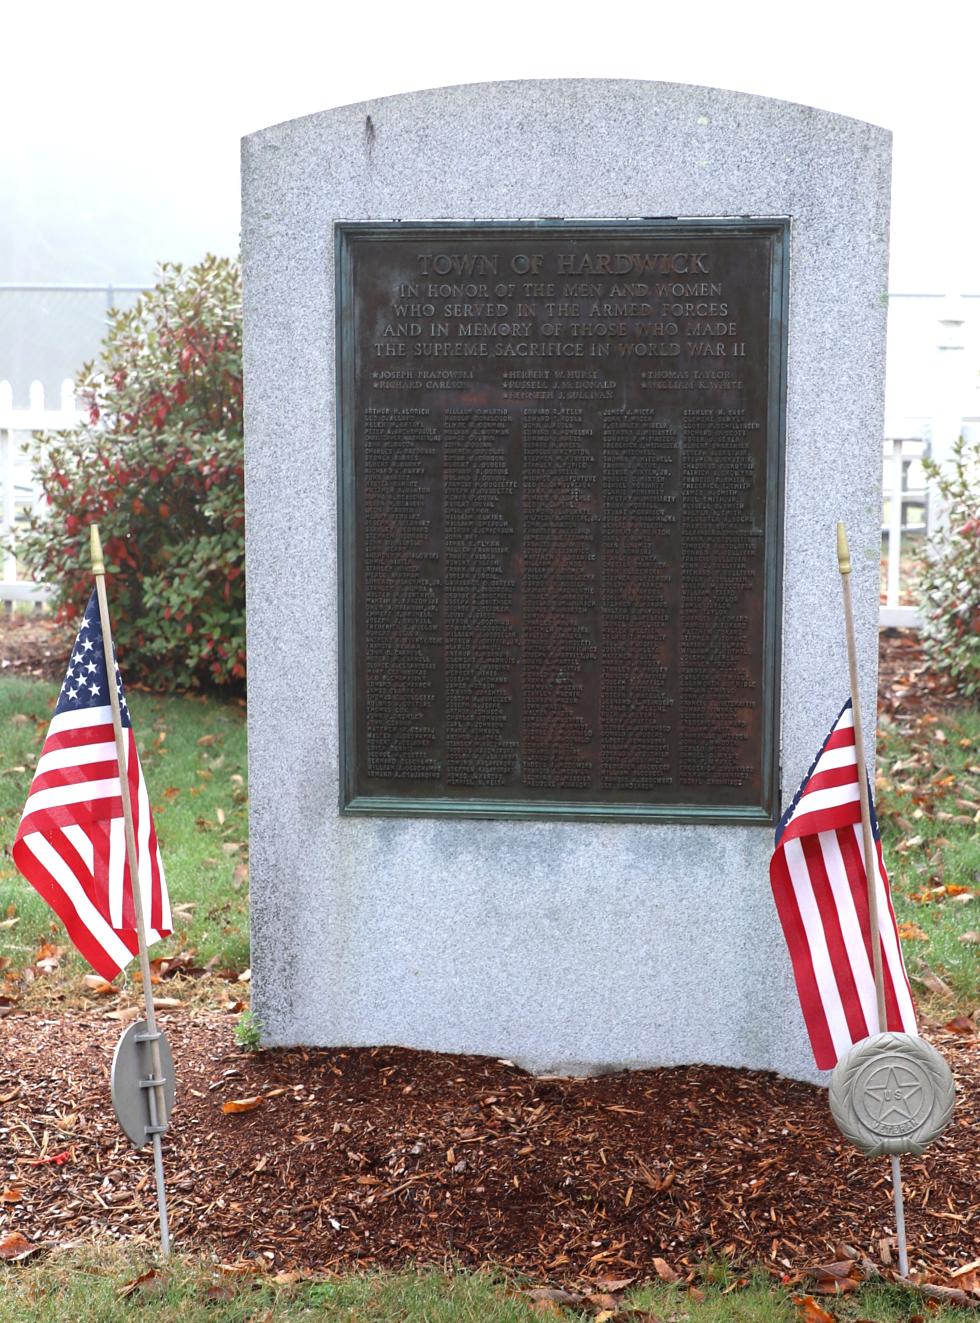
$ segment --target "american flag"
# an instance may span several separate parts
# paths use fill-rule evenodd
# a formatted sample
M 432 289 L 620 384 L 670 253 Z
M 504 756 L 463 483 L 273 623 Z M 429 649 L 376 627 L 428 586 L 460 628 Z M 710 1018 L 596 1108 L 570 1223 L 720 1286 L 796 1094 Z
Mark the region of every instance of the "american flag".
M 119 773 L 97 596 L 94 590 L 73 648 L 55 712 L 46 737 L 11 854 L 18 869 L 61 918 L 73 943 L 96 972 L 109 981 L 138 953 L 135 909 L 126 845 Z M 172 918 L 160 853 L 119 669 L 115 662 L 113 681 L 119 698 L 138 857 L 142 903 L 148 945 L 172 932 Z
M 847 700 L 776 832 L 776 847 L 770 863 L 770 879 L 779 916 L 789 949 L 798 992 L 818 1069 L 832 1069 L 849 1046 L 879 1031 L 875 991 L 852 704 Z M 915 1015 L 881 849 L 880 832 L 872 802 L 871 811 L 876 854 L 875 880 L 888 1030 L 916 1034 Z

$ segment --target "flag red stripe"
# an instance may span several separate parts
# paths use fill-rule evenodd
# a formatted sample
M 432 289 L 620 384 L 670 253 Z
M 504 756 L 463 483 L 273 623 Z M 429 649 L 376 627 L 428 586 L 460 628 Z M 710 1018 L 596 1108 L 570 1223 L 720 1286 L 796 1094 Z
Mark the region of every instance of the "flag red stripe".
M 111 724 L 101 723 L 93 725 L 66 728 L 56 732 L 48 732 L 43 749 L 44 753 L 76 748 L 89 744 L 114 742 L 114 732 Z
M 808 793 L 815 791 L 834 788 L 844 785 L 855 784 L 858 780 L 856 764 L 850 764 L 843 767 L 830 768 L 826 770 L 815 773 L 808 783 Z
M 858 919 L 869 970 L 873 970 L 873 960 L 866 874 L 863 857 L 855 830 L 855 826 L 840 830 L 837 835 Z M 886 1010 L 885 1027 L 900 1031 L 904 1029 L 883 945 L 879 937 L 879 948 L 881 952 L 883 969 L 883 984 Z M 889 916 L 879 913 L 879 927 L 889 920 Z M 861 1037 L 876 1031 L 872 1024 Z
M 40 832 L 46 836 L 66 826 L 79 825 L 88 828 L 94 823 L 122 816 L 122 806 L 121 795 L 92 799 L 80 799 L 72 803 L 37 810 L 23 818 L 17 833 L 18 837 L 34 832 Z
M 63 922 L 68 936 L 83 957 L 98 974 L 110 982 L 120 971 L 120 967 L 116 964 L 80 918 L 71 901 L 62 889 L 52 878 L 23 841 L 16 841 L 11 853 L 18 869 L 37 891 Z M 120 939 L 129 947 L 129 943 L 125 934 L 119 933 Z
M 885 882 L 885 892 L 888 910 L 888 918 L 896 934 L 896 939 L 898 946 L 900 960 L 902 955 L 900 938 L 898 936 L 898 924 L 891 898 L 890 883 L 884 862 L 881 841 L 879 840 L 875 842 L 880 872 Z M 902 959 L 900 972 L 909 1000 L 914 1008 L 914 1000 L 904 963 Z
M 855 742 L 853 725 L 834 730 L 828 739 L 824 747 L 824 751 L 850 746 L 854 746 Z
M 827 872 L 821 844 L 818 836 L 807 836 L 801 842 L 810 882 L 819 911 L 833 971 L 849 1031 L 855 1041 L 868 1035 L 868 1030 L 842 930 L 836 902 Z
M 860 821 L 860 802 L 856 799 L 842 804 L 807 812 L 803 800 L 795 816 L 785 829 L 781 841 L 791 840 L 813 833 L 824 831 L 834 831 Z
M 73 785 L 83 785 L 91 781 L 107 780 L 117 777 L 118 767 L 115 757 L 109 760 L 48 769 L 36 775 L 30 789 L 31 796 L 43 790 L 57 789 Z M 45 745 L 42 754 L 49 751 Z
M 817 1067 L 821 1069 L 830 1069 L 836 1064 L 837 1056 L 814 971 L 808 940 L 783 850 L 779 847 L 773 856 L 770 865 L 770 877 L 776 906 L 788 946 L 796 984 Z

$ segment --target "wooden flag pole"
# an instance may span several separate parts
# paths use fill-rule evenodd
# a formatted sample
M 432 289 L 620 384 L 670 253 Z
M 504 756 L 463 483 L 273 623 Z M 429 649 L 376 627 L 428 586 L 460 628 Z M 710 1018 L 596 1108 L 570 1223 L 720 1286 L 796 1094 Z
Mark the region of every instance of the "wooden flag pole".
M 869 923 L 877 1012 L 877 1033 L 887 1032 L 887 1025 L 877 895 L 877 856 L 872 828 L 860 702 L 850 582 L 851 562 L 844 524 L 837 522 L 837 553 L 842 585 L 852 707 L 869 915 Z M 899 1258 L 899 1270 L 902 1276 L 908 1276 L 908 1266 L 900 1160 L 896 1154 L 891 1159 L 891 1167 Z
M 167 1123 L 167 1108 L 152 989 L 131 797 L 128 776 L 127 742 L 123 731 L 115 676 L 116 670 L 105 582 L 105 569 L 98 527 L 91 525 L 91 556 L 99 609 L 110 703 L 119 770 L 127 855 L 132 886 L 147 1029 L 154 1083 L 147 1090 L 150 1117 L 160 1224 L 161 1251 L 165 1257 L 170 1254 L 170 1241 L 162 1153 L 162 1135 Z

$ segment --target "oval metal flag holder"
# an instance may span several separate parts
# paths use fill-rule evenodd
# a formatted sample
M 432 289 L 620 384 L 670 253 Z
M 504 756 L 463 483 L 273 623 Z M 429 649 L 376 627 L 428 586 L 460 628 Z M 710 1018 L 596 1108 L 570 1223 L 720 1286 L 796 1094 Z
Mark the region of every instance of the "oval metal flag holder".
M 117 1121 L 135 1147 L 140 1148 L 167 1131 L 174 1104 L 176 1090 L 174 1064 L 169 1044 L 162 1030 L 150 1031 L 146 1020 L 133 1023 L 124 1031 L 117 1044 L 111 1065 L 111 1096 Z M 155 1041 L 158 1047 L 161 1075 L 155 1076 L 150 1046 Z M 160 1117 L 158 1107 L 158 1087 L 162 1087 L 166 1115 Z

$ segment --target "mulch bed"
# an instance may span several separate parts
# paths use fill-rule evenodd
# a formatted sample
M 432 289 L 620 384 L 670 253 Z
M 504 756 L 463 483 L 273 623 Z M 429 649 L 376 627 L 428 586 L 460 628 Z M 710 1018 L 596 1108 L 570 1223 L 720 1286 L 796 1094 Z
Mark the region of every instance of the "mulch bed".
M 893 1228 L 887 1162 L 862 1158 L 836 1134 L 823 1090 L 769 1074 L 699 1066 L 571 1080 L 533 1078 L 504 1062 L 397 1049 L 294 1049 L 247 1054 L 233 1044 L 230 1017 L 184 1013 L 163 1016 L 177 1063 L 178 1102 L 165 1150 L 173 1230 L 180 1247 L 213 1251 L 226 1260 L 259 1255 L 276 1268 L 344 1269 L 421 1262 L 497 1263 L 539 1279 L 564 1282 L 654 1276 L 656 1257 L 683 1273 L 712 1253 L 786 1272 L 854 1254 L 888 1264 Z M 119 1025 L 91 1013 L 52 1019 L 12 1013 L 0 1022 L 0 1144 L 9 1203 L 0 1203 L 0 1236 L 14 1228 L 33 1242 L 63 1242 L 98 1234 L 153 1237 L 155 1206 L 150 1155 L 134 1151 L 117 1128 L 109 1105 L 108 1068 Z M 930 1031 L 956 1072 L 960 1099 L 951 1129 L 923 1158 L 904 1160 L 911 1259 L 930 1279 L 943 1281 L 978 1254 L 980 1142 L 980 1035 Z M 224 1113 L 233 1100 L 247 1110 Z
M 892 628 L 881 631 L 879 641 L 878 714 L 900 723 L 909 723 L 927 714 L 933 714 L 939 709 L 964 708 L 970 701 L 958 696 L 949 680 L 932 669 L 926 659 L 917 630 Z

